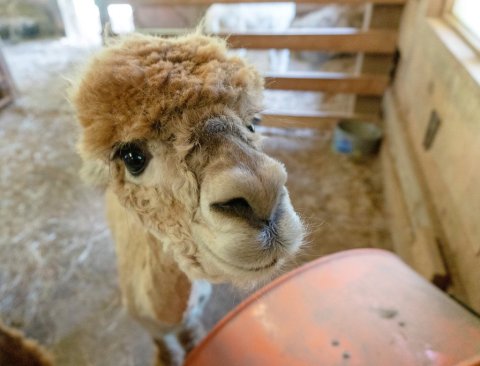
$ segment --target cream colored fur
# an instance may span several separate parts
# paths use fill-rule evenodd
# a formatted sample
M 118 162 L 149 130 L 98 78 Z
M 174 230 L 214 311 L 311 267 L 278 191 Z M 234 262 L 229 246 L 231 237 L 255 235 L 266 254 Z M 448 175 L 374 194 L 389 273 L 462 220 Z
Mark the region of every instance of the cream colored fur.
M 107 215 L 116 245 L 120 283 L 124 302 L 130 313 L 148 329 L 156 340 L 159 350 L 158 364 L 179 364 L 181 360 L 172 356 L 171 334 L 175 335 L 187 352 L 200 337 L 198 317 L 210 293 L 204 282 L 229 282 L 242 287 L 252 287 L 267 281 L 280 272 L 301 246 L 304 234 L 302 223 L 292 207 L 286 187 L 287 174 L 282 164 L 264 154 L 261 149 L 261 137 L 247 128 L 260 108 L 263 81 L 256 71 L 242 59 L 228 55 L 223 40 L 196 34 L 172 39 L 164 39 L 137 35 L 110 46 L 93 59 L 72 95 L 79 121 L 83 128 L 79 149 L 85 165 L 82 173 L 89 181 L 106 187 Z M 140 143 L 151 157 L 144 172 L 136 177 L 129 173 L 116 153 L 120 145 L 131 142 Z M 241 197 L 248 205 L 248 216 L 229 209 L 219 209 L 217 204 Z

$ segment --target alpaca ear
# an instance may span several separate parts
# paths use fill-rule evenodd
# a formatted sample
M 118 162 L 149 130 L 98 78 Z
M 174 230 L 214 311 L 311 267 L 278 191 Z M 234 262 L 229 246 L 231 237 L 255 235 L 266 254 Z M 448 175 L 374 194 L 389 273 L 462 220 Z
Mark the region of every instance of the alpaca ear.
M 84 160 L 80 172 L 80 176 L 82 180 L 86 183 L 90 185 L 99 187 L 104 188 L 108 185 L 110 177 L 110 170 L 109 165 L 105 161 L 98 159 L 90 159 Z

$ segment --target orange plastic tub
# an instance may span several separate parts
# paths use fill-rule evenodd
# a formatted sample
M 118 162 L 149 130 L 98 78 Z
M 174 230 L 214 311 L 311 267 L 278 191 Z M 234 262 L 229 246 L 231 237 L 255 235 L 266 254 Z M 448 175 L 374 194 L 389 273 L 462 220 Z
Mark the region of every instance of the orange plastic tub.
M 393 254 L 381 250 L 366 249 L 349 251 L 325 257 L 302 267 L 278 279 L 249 298 L 223 319 L 197 348 L 192 351 L 185 364 L 189 366 L 301 366 L 322 365 L 377 366 L 428 365 L 443 366 L 460 364 L 464 366 L 479 365 L 480 345 L 480 320 L 419 276 Z

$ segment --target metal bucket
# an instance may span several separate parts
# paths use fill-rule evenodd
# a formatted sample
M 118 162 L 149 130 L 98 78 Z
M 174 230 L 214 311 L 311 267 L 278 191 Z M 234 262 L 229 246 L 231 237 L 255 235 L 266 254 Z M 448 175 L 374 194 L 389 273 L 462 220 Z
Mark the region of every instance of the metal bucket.
M 332 147 L 336 152 L 348 155 L 354 158 L 361 158 L 371 156 L 378 152 L 383 134 L 381 129 L 376 124 L 355 120 L 343 120 L 338 123 L 335 129 L 333 138 Z

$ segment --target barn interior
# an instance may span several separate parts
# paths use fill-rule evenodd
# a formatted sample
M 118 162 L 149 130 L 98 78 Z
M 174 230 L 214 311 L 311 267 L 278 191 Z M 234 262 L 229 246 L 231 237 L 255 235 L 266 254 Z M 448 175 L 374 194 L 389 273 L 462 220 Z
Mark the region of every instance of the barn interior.
M 206 32 L 227 36 L 233 52 L 251 61 L 265 77 L 265 108 L 258 130 L 266 136 L 263 149 L 286 165 L 291 202 L 308 226 L 307 246 L 294 263 L 295 267 L 324 255 L 355 248 L 378 248 L 392 251 L 426 279 L 473 312 L 480 312 L 480 190 L 476 156 L 480 156 L 480 47 L 480 7 L 476 0 L 322 0 L 233 4 L 203 0 L 21 0 L 0 2 L 0 167 L 0 319 L 51 349 L 59 365 L 148 365 L 155 351 L 149 336 L 123 309 L 117 279 L 114 244 L 105 220 L 103 192 L 85 185 L 79 176 L 81 162 L 76 150 L 79 129 L 67 92 L 84 64 L 110 38 L 136 31 L 166 37 L 186 33 L 201 22 Z M 380 152 L 360 158 L 336 151 L 332 138 L 338 121 L 370 122 L 384 131 Z M 209 330 L 249 293 L 222 283 L 215 286 L 202 321 Z

